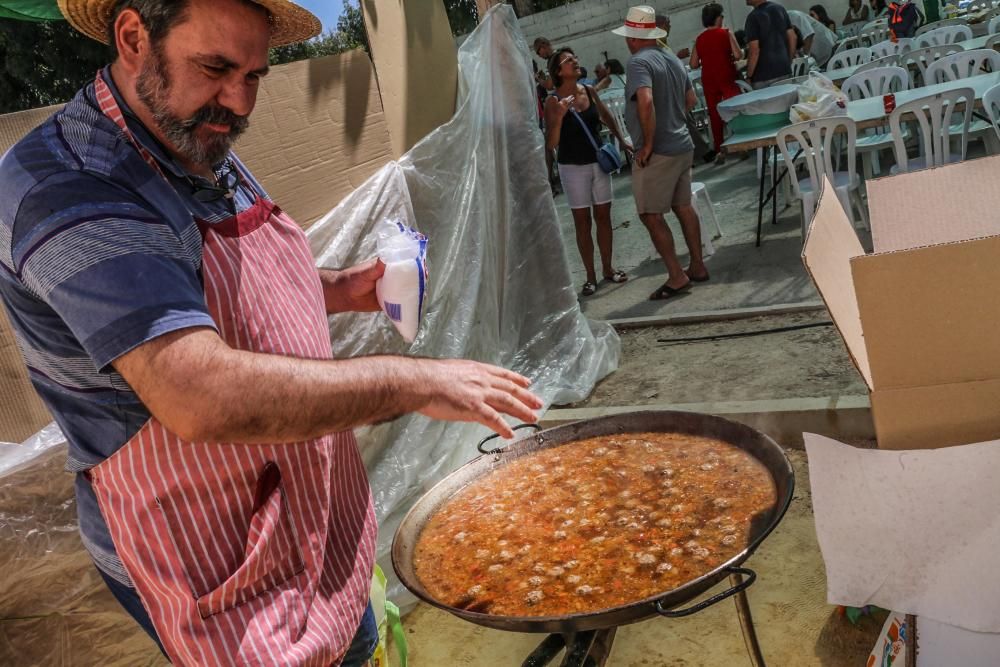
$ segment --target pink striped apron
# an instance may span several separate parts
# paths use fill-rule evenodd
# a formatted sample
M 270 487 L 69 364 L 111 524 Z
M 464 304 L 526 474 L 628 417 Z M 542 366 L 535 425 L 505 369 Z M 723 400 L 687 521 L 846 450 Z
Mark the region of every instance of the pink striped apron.
M 120 450 L 88 473 L 119 555 L 171 660 L 178 665 L 338 665 L 355 634 L 368 600 L 377 530 L 368 480 L 352 432 L 343 432 L 307 442 L 267 445 L 184 441 L 152 417 Z M 332 358 L 322 289 L 304 233 L 279 207 L 259 196 L 251 209 L 211 226 L 199 222 L 203 235 L 203 275 L 207 305 L 223 339 L 235 349 L 313 359 Z M 99 73 L 95 88 L 101 108 L 158 172 L 160 167 L 132 136 L 112 95 Z

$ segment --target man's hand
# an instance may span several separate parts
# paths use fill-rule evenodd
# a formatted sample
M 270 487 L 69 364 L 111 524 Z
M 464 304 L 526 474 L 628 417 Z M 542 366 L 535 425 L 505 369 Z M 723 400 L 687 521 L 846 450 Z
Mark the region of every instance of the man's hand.
M 506 414 L 524 422 L 534 423 L 538 419 L 534 411 L 542 407 L 542 401 L 528 390 L 530 380 L 514 372 L 491 365 L 465 360 L 419 360 L 423 390 L 429 400 L 418 412 L 434 419 L 477 422 L 493 430 L 505 438 L 511 438 L 515 435 L 500 414 Z
M 371 312 L 380 310 L 375 291 L 376 282 L 384 274 L 385 266 L 380 259 L 376 258 L 353 267 L 339 271 L 326 269 L 319 270 L 323 286 L 327 312 L 331 314 L 347 312 Z
M 676 52 L 676 56 L 681 60 L 686 59 L 690 57 L 690 49 L 684 48 Z
M 653 151 L 652 149 L 652 145 L 647 143 L 635 154 L 635 162 L 640 168 L 644 168 L 648 163 Z

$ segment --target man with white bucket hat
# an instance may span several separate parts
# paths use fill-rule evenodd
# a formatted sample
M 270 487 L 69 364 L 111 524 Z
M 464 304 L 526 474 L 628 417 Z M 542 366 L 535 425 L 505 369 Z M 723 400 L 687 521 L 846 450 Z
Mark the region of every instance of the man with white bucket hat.
M 668 279 L 649 296 L 651 300 L 667 299 L 688 290 L 692 283 L 708 280 L 708 273 L 702 258 L 700 224 L 691 197 L 691 172 L 694 144 L 685 124 L 685 115 L 696 103 L 696 96 L 684 67 L 675 55 L 659 47 L 656 40 L 665 36 L 666 32 L 656 26 L 654 8 L 647 6 L 637 6 L 629 9 L 624 25 L 611 31 L 625 38 L 631 55 L 626 68 L 626 123 L 635 147 L 635 168 L 632 175 L 637 211 L 667 269 Z M 671 209 L 679 219 L 690 255 L 690 264 L 685 272 L 678 259 L 672 234 L 664 219 L 664 214 Z

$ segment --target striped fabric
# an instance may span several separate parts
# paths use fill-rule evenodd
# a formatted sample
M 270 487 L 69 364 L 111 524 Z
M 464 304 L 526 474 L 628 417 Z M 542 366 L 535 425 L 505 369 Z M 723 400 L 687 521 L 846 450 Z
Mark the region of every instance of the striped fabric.
M 307 442 L 267 446 L 186 442 L 172 434 L 152 418 L 124 448 L 88 473 L 119 554 L 171 659 L 178 665 L 335 665 L 349 646 L 367 603 L 374 559 L 376 523 L 366 474 L 351 432 Z M 263 200 L 231 224 L 206 230 L 203 255 L 207 302 L 224 340 L 236 349 L 315 359 L 331 357 L 322 290 L 304 235 L 297 225 L 270 203 Z

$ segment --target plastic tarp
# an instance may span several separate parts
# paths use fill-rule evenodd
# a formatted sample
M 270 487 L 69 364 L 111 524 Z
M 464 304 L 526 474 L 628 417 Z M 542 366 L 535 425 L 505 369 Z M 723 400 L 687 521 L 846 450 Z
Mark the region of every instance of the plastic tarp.
M 793 84 L 780 84 L 757 90 L 743 93 L 718 103 L 718 111 L 723 121 L 729 122 L 740 115 L 754 115 L 783 113 L 788 111 L 794 103 L 798 102 L 798 87 Z
M 395 353 L 444 358 L 469 358 L 498 364 L 529 376 L 547 405 L 583 399 L 599 380 L 617 368 L 620 344 L 611 326 L 586 320 L 580 312 L 546 175 L 527 48 L 510 7 L 502 5 L 492 9 L 459 51 L 460 85 L 456 115 L 397 161 L 384 167 L 309 231 L 318 266 L 347 266 L 375 255 L 376 225 L 392 217 L 415 227 L 428 236 L 429 287 L 421 328 L 415 341 L 407 347 L 383 314 L 339 315 L 331 318 L 331 336 L 336 356 Z M 78 538 L 72 476 L 61 471 L 65 456 L 64 436 L 52 425 L 23 444 L 0 444 L 0 664 L 146 665 L 165 664 L 150 640 L 123 614 L 99 578 Z M 380 525 L 378 558 L 387 575 L 392 571 L 388 553 L 396 527 L 412 504 L 441 478 L 477 454 L 475 444 L 490 432 L 479 425 L 435 422 L 420 416 L 411 416 L 357 432 L 368 469 Z M 405 605 L 414 600 L 391 580 L 388 596 Z
M 533 389 L 549 404 L 581 400 L 589 394 L 598 380 L 617 368 L 620 340 L 608 324 L 591 322 L 582 315 L 570 274 L 556 212 L 545 171 L 543 137 L 538 128 L 529 52 L 510 6 L 497 5 L 459 49 L 459 93 L 456 113 L 450 122 L 436 129 L 397 161 L 383 168 L 308 231 L 319 266 L 345 267 L 375 255 L 376 226 L 386 219 L 398 219 L 428 236 L 429 287 L 420 330 L 414 343 L 408 347 L 381 313 L 332 317 L 331 336 L 337 357 L 389 352 L 441 358 L 469 358 L 504 366 L 533 379 Z M 395 529 L 411 505 L 445 475 L 478 454 L 474 445 L 490 432 L 477 425 L 434 422 L 420 416 L 410 416 L 357 433 L 368 467 L 380 525 L 378 560 L 392 581 L 388 552 Z M 399 602 L 411 601 L 395 583 L 388 595 Z

